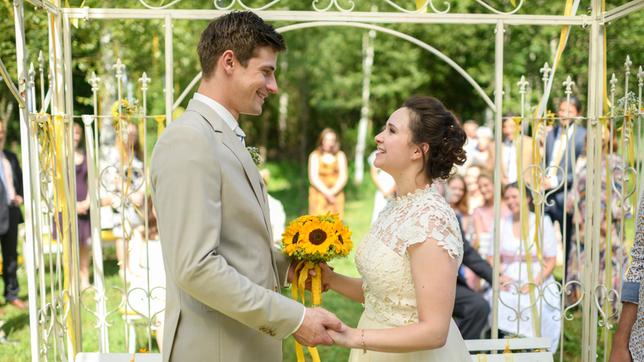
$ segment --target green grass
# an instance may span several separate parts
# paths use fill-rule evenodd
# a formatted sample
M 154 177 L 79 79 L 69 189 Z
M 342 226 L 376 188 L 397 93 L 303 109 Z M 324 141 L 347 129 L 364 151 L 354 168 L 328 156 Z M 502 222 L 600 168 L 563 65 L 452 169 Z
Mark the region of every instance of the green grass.
M 283 202 L 288 221 L 307 211 L 308 182 L 300 167 L 295 163 L 268 164 L 272 176 L 268 189 L 272 195 Z M 20 311 L 9 305 L 0 305 L 0 320 L 5 321 L 0 328 L 0 332 L 6 336 L 7 343 L 0 344 L 0 362 L 30 361 L 29 317 L 27 311 Z M 373 196 L 375 189 L 367 172 L 365 180 L 360 186 L 349 184 L 346 189 L 345 221 L 352 231 L 354 249 L 368 232 L 373 205 Z M 105 279 L 108 286 L 108 309 L 116 311 L 108 317 L 109 326 L 110 351 L 115 352 L 125 351 L 126 332 L 122 314 L 117 309 L 120 301 L 119 292 L 114 288 L 122 288 L 123 284 L 119 276 L 113 249 L 108 247 L 105 251 Z M 362 306 L 333 292 L 327 292 L 323 298 L 323 305 L 350 326 L 356 326 L 362 310 Z M 574 320 L 565 322 L 564 349 L 563 361 L 579 361 L 582 347 L 580 343 L 582 327 L 580 310 L 572 311 Z M 84 351 L 97 351 L 98 333 L 95 326 L 96 320 L 89 311 L 82 310 L 83 347 Z M 319 348 L 322 361 L 346 361 L 350 351 L 342 348 L 324 346 Z M 353 252 L 347 257 L 330 262 L 337 272 L 353 276 L 358 276 L 354 263 L 354 256 Z M 148 348 L 147 326 L 143 323 L 137 326 L 137 349 Z M 293 338 L 288 338 L 284 343 L 284 361 L 295 361 Z M 21 297 L 26 299 L 27 284 L 24 267 L 19 269 L 19 278 L 22 291 Z M 631 220 L 626 226 L 628 238 L 633 235 L 633 225 Z M 600 334 L 599 342 L 600 356 L 603 356 L 603 338 Z M 153 335 L 151 341 L 151 351 L 158 351 Z M 91 305 L 92 295 L 87 295 L 83 298 Z M 559 354 L 555 354 L 555 360 L 560 361 Z
M 8 337 L 6 343 L 0 344 L 0 362 L 30 361 L 30 335 L 28 311 L 21 311 L 9 305 L 4 305 L 0 310 L 3 315 L 1 319 L 5 322 L 2 328 L 2 333 Z M 108 310 L 118 310 L 122 294 L 116 288 L 123 288 L 122 280 L 119 276 L 114 251 L 108 248 L 105 253 L 106 259 L 104 264 L 106 285 L 111 287 L 107 290 Z M 110 324 L 109 331 L 110 351 L 126 351 L 125 340 L 125 325 L 121 313 L 115 312 L 107 319 Z M 98 332 L 95 326 L 97 320 L 89 311 L 82 309 L 82 334 L 83 350 L 88 351 L 98 351 Z M 137 348 L 147 348 L 148 342 L 145 324 L 137 326 Z M 19 281 L 21 288 L 21 298 L 26 299 L 27 282 L 25 271 L 22 267 L 19 271 Z M 93 294 L 83 294 L 83 299 L 88 307 L 93 310 Z M 157 348 L 153 338 L 153 350 Z

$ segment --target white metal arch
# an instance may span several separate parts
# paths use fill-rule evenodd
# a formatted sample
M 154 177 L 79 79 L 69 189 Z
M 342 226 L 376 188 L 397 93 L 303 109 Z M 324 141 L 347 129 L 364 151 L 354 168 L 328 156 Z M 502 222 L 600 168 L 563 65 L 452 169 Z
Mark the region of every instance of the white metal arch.
M 476 91 L 492 111 L 495 111 L 495 104 L 476 81 L 461 66 L 439 50 L 428 44 L 414 37 L 404 33 L 378 25 L 366 23 L 359 23 L 340 21 L 325 22 L 315 21 L 284 26 L 276 29 L 279 33 L 284 33 L 296 30 L 320 27 L 351 27 L 372 30 L 391 35 L 414 44 L 426 50 L 446 63 L 465 79 Z M 200 71 L 193 79 L 173 104 L 173 111 L 177 108 L 189 93 L 194 86 L 201 78 L 202 75 Z

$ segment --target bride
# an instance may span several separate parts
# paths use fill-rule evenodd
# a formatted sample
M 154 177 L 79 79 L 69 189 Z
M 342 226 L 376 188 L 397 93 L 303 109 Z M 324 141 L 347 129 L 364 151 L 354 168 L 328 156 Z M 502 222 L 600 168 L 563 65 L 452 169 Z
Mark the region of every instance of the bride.
M 447 202 L 437 191 L 434 182 L 448 177 L 454 165 L 461 165 L 465 159 L 463 147 L 466 137 L 460 125 L 449 111 L 437 99 L 430 97 L 413 97 L 391 115 L 383 131 L 376 136 L 377 152 L 374 164 L 394 177 L 398 196 L 386 206 L 356 251 L 356 264 L 362 278 L 351 278 L 334 272 L 323 265 L 323 284 L 350 299 L 364 304 L 365 308 L 357 328 L 344 327 L 342 332 L 327 331 L 336 344 L 351 348 L 350 361 L 470 361 L 466 347 L 458 329 L 451 317 L 454 303 L 457 272 L 462 259 L 463 250 L 461 234 L 455 215 Z

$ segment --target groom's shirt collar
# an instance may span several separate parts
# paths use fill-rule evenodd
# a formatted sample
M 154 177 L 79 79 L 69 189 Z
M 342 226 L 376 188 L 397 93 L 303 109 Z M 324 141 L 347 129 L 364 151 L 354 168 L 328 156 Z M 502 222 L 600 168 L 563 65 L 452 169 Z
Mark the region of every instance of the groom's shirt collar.
M 238 122 L 230 112 L 222 105 L 218 102 L 211 98 L 197 92 L 193 94 L 193 99 L 194 99 L 203 103 L 210 107 L 229 127 L 233 131 L 233 133 L 238 126 Z

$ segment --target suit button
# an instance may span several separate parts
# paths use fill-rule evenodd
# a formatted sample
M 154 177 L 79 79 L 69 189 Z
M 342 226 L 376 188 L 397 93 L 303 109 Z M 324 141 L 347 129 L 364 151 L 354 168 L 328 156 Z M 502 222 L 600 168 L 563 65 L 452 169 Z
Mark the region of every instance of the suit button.
M 274 337 L 276 333 L 275 332 L 274 330 L 268 327 L 263 326 L 259 328 L 259 332 L 260 331 L 264 333 L 273 337 Z

